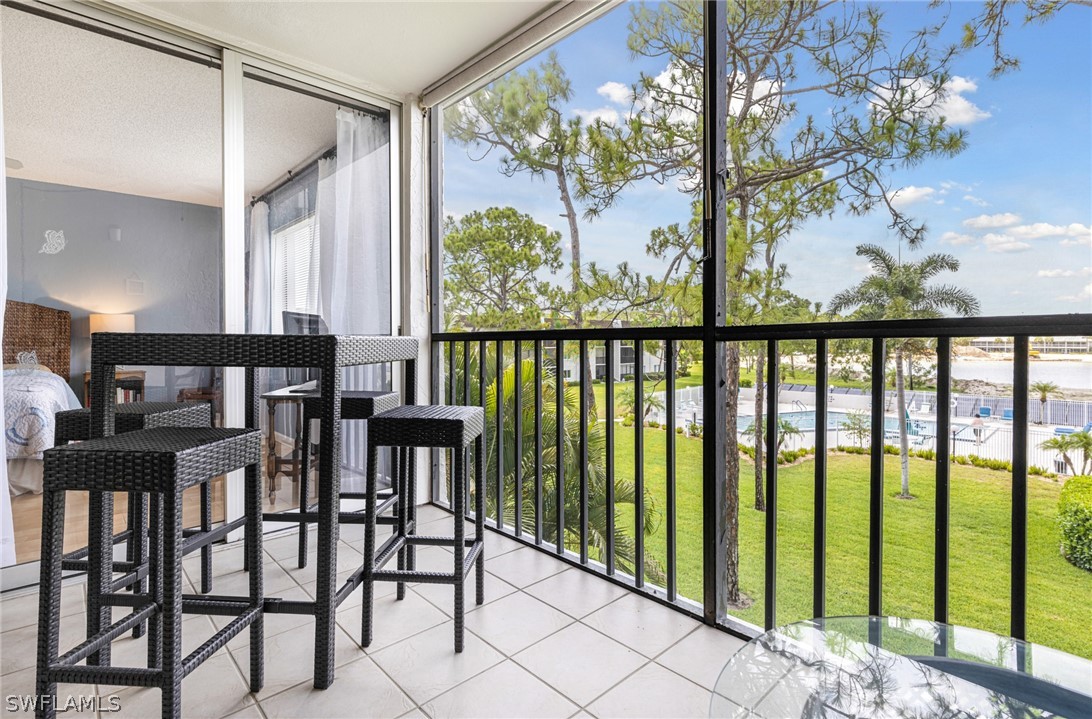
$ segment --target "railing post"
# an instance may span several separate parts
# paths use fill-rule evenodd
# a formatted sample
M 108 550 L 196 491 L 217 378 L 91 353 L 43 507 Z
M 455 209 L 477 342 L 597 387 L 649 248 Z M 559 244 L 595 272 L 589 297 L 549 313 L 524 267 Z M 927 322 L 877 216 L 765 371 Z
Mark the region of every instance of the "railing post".
M 523 467 L 522 463 L 523 447 L 523 428 L 522 421 L 523 417 L 522 394 L 522 343 L 517 339 L 514 344 L 514 412 L 513 419 L 514 441 L 514 463 L 513 467 L 515 476 L 514 517 L 515 533 L 517 537 L 522 535 Z
M 564 341 L 559 339 L 555 345 L 556 394 L 555 399 L 556 410 L 555 443 L 556 452 L 555 465 L 555 519 L 556 540 L 555 552 L 560 555 L 564 553 L 564 530 L 565 526 L 564 485 L 565 476 L 564 469 L 564 397 L 565 393 L 564 372 Z
M 936 478 L 934 582 L 934 621 L 941 623 L 948 623 L 949 575 L 949 540 L 951 417 L 951 342 L 949 337 L 942 337 L 938 339 L 937 348 L 936 443 L 935 474 Z
M 828 347 L 826 339 L 821 338 L 816 341 L 815 436 L 813 572 L 813 616 L 821 617 L 826 615 L 825 602 L 827 483 L 827 465 L 828 389 Z
M 504 372 L 503 357 L 503 340 L 497 340 L 496 345 L 495 365 L 496 409 L 495 419 L 496 437 L 496 468 L 497 472 L 495 480 L 495 522 L 498 529 L 503 528 L 504 493 L 504 443 L 503 439 L 504 407 L 503 376 Z
M 635 586 L 639 588 L 644 586 L 644 553 L 645 549 L 644 524 L 645 503 L 644 498 L 644 398 L 643 394 L 644 384 L 643 364 L 644 360 L 643 341 L 639 339 L 634 342 L 634 411 L 635 417 L 634 428 L 635 432 L 634 445 L 634 544 L 635 548 L 634 569 Z
M 1012 505 L 1011 610 L 1010 633 L 1015 639 L 1026 639 L 1027 541 L 1028 519 L 1027 453 L 1028 433 L 1028 385 L 1029 339 L 1025 334 L 1014 338 L 1014 373 L 1013 392 L 1014 396 L 1012 464 Z
M 777 479 L 778 429 L 779 365 L 778 344 L 777 340 L 768 340 L 767 345 L 766 404 L 766 500 L 765 523 L 765 573 L 764 614 L 765 628 L 769 630 L 776 626 L 777 549 Z
M 876 617 L 882 613 L 883 502 L 884 484 L 885 420 L 884 412 L 885 400 L 885 362 L 884 339 L 876 337 L 872 341 L 871 366 L 872 378 L 871 419 L 870 506 L 869 543 L 869 582 L 868 613 Z
M 542 392 L 543 375 L 542 368 L 542 340 L 535 340 L 534 345 L 534 477 L 534 502 L 535 506 L 534 527 L 534 540 L 536 545 L 541 545 L 543 538 L 543 494 L 542 453 L 543 449 L 542 434 L 543 399 Z
M 579 441 L 579 482 L 580 504 L 579 514 L 580 534 L 580 560 L 582 564 L 586 564 L 588 560 L 588 443 L 587 435 L 588 426 L 588 410 L 587 393 L 592 388 L 585 386 L 589 375 L 588 366 L 588 346 L 586 340 L 580 340 L 579 347 L 580 395 L 579 408 L 579 422 L 580 426 Z
M 726 438 L 725 415 L 726 409 L 725 360 L 721 345 L 716 340 L 716 328 L 727 324 L 725 309 L 726 277 L 724 255 L 726 232 L 726 214 L 727 54 L 726 49 L 727 7 L 725 2 L 706 2 L 704 6 L 704 38 L 703 103 L 704 128 L 703 139 L 703 187 L 702 330 L 703 364 L 703 612 L 706 623 L 715 624 L 726 617 L 726 546 L 727 536 L 725 456 Z
M 677 593 L 677 530 L 676 475 L 675 468 L 676 448 L 675 386 L 676 360 L 674 344 L 672 340 L 665 340 L 666 388 L 666 397 L 667 429 L 665 466 L 666 472 L 666 521 L 667 529 L 666 546 L 667 596 L 670 601 L 675 601 Z
M 607 575 L 613 575 L 615 571 L 615 545 L 614 541 L 615 521 L 615 420 L 614 373 L 615 341 L 609 339 L 605 342 L 607 374 L 605 385 L 605 459 L 606 481 L 606 553 L 605 562 Z

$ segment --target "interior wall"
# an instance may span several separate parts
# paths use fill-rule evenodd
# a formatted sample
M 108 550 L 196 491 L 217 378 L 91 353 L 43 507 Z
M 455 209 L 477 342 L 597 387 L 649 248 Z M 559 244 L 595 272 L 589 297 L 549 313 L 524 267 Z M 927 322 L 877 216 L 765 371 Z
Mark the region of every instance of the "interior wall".
M 73 317 L 70 383 L 78 397 L 83 398 L 83 375 L 90 363 L 89 315 L 93 313 L 134 313 L 137 331 L 203 333 L 221 331 L 221 210 L 215 207 L 32 181 L 8 178 L 6 192 L 8 207 L 8 298 L 69 310 Z M 146 368 L 146 400 L 173 401 L 180 386 L 204 386 L 210 381 L 207 370 Z M 64 249 L 54 254 L 43 251 L 46 230 L 64 231 Z

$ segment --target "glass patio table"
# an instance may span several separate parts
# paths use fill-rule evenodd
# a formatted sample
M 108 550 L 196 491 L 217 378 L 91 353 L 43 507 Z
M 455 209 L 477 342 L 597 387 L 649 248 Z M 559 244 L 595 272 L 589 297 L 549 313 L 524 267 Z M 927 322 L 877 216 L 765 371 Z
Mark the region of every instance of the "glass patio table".
M 715 685 L 709 713 L 713 717 L 737 718 L 850 717 L 987 717 L 1000 719 L 1012 717 L 1092 717 L 1092 661 L 1049 648 L 975 629 L 922 620 L 887 617 L 856 616 L 812 619 L 769 630 L 742 647 L 726 664 Z
M 418 339 L 404 336 L 210 334 L 145 333 L 96 333 L 91 346 L 91 438 L 114 434 L 115 398 L 115 371 L 116 365 L 237 367 L 246 369 L 244 427 L 258 428 L 260 410 L 258 368 L 319 368 L 322 405 L 319 428 L 323 439 L 319 449 L 319 497 L 317 513 L 293 513 L 291 517 L 262 515 L 265 520 L 315 522 L 318 526 L 315 600 L 304 601 L 265 597 L 264 612 L 311 615 L 315 617 L 314 686 L 322 690 L 330 686 L 334 678 L 335 611 L 360 583 L 363 567 L 338 588 L 336 575 L 340 512 L 339 505 L 341 438 L 340 430 L 342 369 L 363 365 L 401 363 L 403 367 L 403 404 L 416 404 L 416 368 Z M 89 535 L 98 539 L 90 543 L 88 581 L 98 592 L 89 593 L 87 615 L 88 637 L 110 624 L 110 607 L 95 601 L 95 594 L 108 594 L 112 583 L 110 557 L 102 548 L 111 546 L 112 494 L 92 491 L 89 503 Z M 215 541 L 242 524 L 243 516 L 195 539 L 194 546 Z M 191 601 L 215 605 L 229 614 L 231 607 L 214 595 L 198 595 Z M 412 475 L 414 465 L 411 453 L 408 470 Z M 255 465 L 246 471 L 258 471 Z

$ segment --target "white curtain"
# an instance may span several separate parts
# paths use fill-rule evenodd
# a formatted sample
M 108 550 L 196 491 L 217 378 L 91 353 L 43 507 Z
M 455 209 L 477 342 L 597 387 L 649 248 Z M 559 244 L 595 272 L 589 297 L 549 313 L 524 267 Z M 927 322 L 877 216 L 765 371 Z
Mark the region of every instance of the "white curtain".
M 391 333 L 390 260 L 390 153 L 389 120 L 347 109 L 337 111 L 337 158 L 320 161 L 316 207 L 320 245 L 318 274 L 319 312 L 332 334 L 387 334 Z M 366 449 L 362 424 L 355 422 L 343 427 L 343 466 L 363 470 Z M 388 375 L 385 367 L 362 367 L 348 370 L 343 377 L 343 389 L 381 389 L 387 387 Z M 343 473 L 343 491 L 363 491 L 362 474 Z
M 274 258 L 269 223 L 269 205 L 264 201 L 258 201 L 251 207 L 249 241 L 249 332 L 256 334 L 280 334 L 282 318 L 280 312 L 274 310 L 273 304 L 275 278 L 273 276 L 273 268 L 278 266 Z
M 332 333 L 363 334 L 384 334 L 390 332 L 390 226 L 389 123 L 387 119 L 340 108 L 337 113 L 337 153 L 331 178 L 320 162 L 317 204 L 320 233 L 319 307 L 321 315 Z

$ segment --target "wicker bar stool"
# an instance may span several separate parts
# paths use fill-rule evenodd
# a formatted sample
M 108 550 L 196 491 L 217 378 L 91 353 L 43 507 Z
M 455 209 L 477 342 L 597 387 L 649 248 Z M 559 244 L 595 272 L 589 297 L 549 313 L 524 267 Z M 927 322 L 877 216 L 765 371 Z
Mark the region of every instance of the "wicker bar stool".
M 346 390 L 341 393 L 341 420 L 368 420 L 374 415 L 399 407 L 400 399 L 398 392 L 370 391 L 356 391 Z M 320 394 L 316 391 L 303 394 L 302 456 L 301 460 L 299 513 L 304 514 L 312 512 L 318 507 L 308 506 L 309 488 L 310 432 L 311 421 L 321 418 L 322 403 Z M 298 568 L 307 567 L 308 534 L 306 524 L 301 520 L 299 531 Z M 339 499 L 367 499 L 366 493 L 355 493 L 339 492 Z M 385 502 L 393 498 L 393 487 L 391 492 L 380 493 L 378 501 Z
M 203 402 L 134 402 L 117 405 L 115 411 L 115 433 L 121 433 L 156 427 L 209 427 L 212 423 L 211 405 Z M 114 544 L 126 542 L 126 562 L 129 567 L 137 567 L 136 573 L 118 581 L 123 584 L 128 583 L 138 592 L 143 591 L 142 565 L 147 553 L 147 534 L 134 533 L 134 527 L 145 527 L 147 523 L 147 505 L 143 494 L 129 495 L 126 529 L 112 537 Z M 211 541 L 201 542 L 200 538 L 212 531 L 211 484 L 203 483 L 200 490 L 200 528 L 184 530 L 184 537 L 192 539 L 184 550 L 185 555 L 201 548 L 201 593 L 210 593 L 212 583 L 212 554 Z M 62 446 L 73 441 L 82 441 L 90 438 L 91 410 L 85 408 L 58 412 L 55 416 L 55 446 Z M 63 569 L 69 571 L 86 571 L 88 549 L 84 548 L 64 555 Z M 127 566 L 115 562 L 114 571 L 129 571 Z M 133 636 L 141 636 L 143 625 L 137 625 Z
M 372 640 L 372 625 L 374 581 L 393 581 L 399 583 L 399 600 L 404 596 L 403 583 L 407 581 L 454 585 L 454 643 L 456 652 L 462 652 L 464 643 L 464 578 L 476 564 L 476 604 L 484 602 L 484 520 L 485 514 L 483 484 L 484 450 L 483 446 L 484 410 L 480 407 L 408 405 L 373 416 L 368 425 L 367 491 L 369 499 L 366 509 L 363 588 L 362 646 L 368 647 Z M 451 500 L 454 512 L 454 536 L 419 536 L 406 520 L 414 498 L 414 478 L 403 471 L 395 472 L 401 506 L 393 542 L 386 543 L 378 555 L 375 550 L 375 510 L 377 499 L 377 460 L 379 446 L 393 447 L 402 450 L 413 448 L 436 448 L 452 450 Z M 412 567 L 412 548 L 417 545 L 451 546 L 454 554 L 452 573 L 418 571 Z M 465 537 L 465 515 L 468 485 L 465 475 L 467 446 L 473 442 L 475 456 L 475 537 Z M 384 565 L 397 553 L 399 558 L 398 570 L 384 569 Z M 402 549 L 409 547 L 410 552 L 409 567 L 405 566 Z
M 47 450 L 44 454 L 43 513 L 36 690 L 38 717 L 55 717 L 58 682 L 159 687 L 162 692 L 162 717 L 179 717 L 181 712 L 181 680 L 246 627 L 250 627 L 250 691 L 259 691 L 263 683 L 263 600 L 260 463 L 262 438 L 258 430 L 214 428 L 154 428 L 114 435 Z M 97 613 L 101 630 L 63 655 L 59 654 L 60 602 L 66 491 L 142 493 L 150 497 L 151 550 L 148 557 L 150 592 L 135 595 L 101 591 L 93 582 L 88 584 L 88 614 Z M 250 565 L 248 596 L 244 597 L 182 597 L 182 493 L 186 488 L 210 481 L 213 477 L 246 467 L 245 545 Z M 110 643 L 145 620 L 149 624 L 148 667 L 110 667 Z M 234 615 L 234 619 L 185 658 L 181 653 L 182 612 Z M 89 547 L 89 564 L 107 577 L 111 574 L 109 531 Z M 110 624 L 112 606 L 132 607 L 133 612 Z

